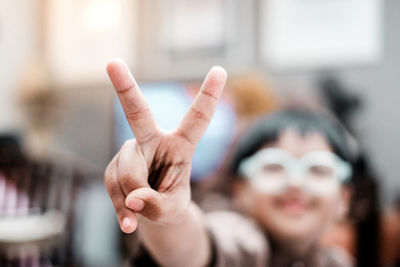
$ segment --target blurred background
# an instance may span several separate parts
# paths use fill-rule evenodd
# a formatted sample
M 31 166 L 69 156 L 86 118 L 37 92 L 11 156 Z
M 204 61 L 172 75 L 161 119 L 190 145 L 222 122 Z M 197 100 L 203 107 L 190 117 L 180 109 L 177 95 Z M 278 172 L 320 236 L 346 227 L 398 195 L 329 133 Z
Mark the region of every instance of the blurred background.
M 36 264 L 40 266 L 66 265 L 99 266 L 118 266 L 124 257 L 115 216 L 103 184 L 103 172 L 113 155 L 131 134 L 105 71 L 106 64 L 111 58 L 119 57 L 126 61 L 141 86 L 161 126 L 173 130 L 189 106 L 209 68 L 214 65 L 221 65 L 229 72 L 228 84 L 216 115 L 195 154 L 192 178 L 194 182 L 213 177 L 229 156 L 229 148 L 236 138 L 258 115 L 289 105 L 328 109 L 335 113 L 357 138 L 379 185 L 376 193 L 381 208 L 394 206 L 400 193 L 400 181 L 398 171 L 400 124 L 400 50 L 400 2 L 396 0 L 305 0 L 197 0 L 1 0 L 0 13 L 0 136 L 1 140 L 0 206 L 3 210 L 0 221 L 9 231 L 0 232 L 0 264 Z M 10 216 L 16 217 L 20 224 L 37 229 L 37 225 L 48 225 L 47 229 L 29 237 L 30 232 L 18 235 L 19 230 L 14 221 L 7 222 Z M 61 237 L 63 246 L 52 244 Z M 39 180 L 42 185 L 31 189 Z

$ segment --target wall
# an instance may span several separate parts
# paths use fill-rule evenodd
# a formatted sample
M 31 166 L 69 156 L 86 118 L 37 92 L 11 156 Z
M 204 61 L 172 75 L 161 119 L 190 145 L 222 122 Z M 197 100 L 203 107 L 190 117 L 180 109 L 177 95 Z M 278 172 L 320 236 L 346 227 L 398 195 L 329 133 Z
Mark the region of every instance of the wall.
M 21 81 L 21 74 L 27 67 L 38 47 L 38 35 L 37 9 L 37 0 L 12 0 L 14 1 L 1 0 L 0 17 L 0 132 L 5 131 L 11 131 L 20 129 L 21 125 L 21 115 L 17 105 L 17 89 L 18 85 Z
M 362 137 L 362 141 L 371 155 L 372 161 L 376 163 L 377 171 L 381 174 L 381 178 L 383 182 L 383 199 L 387 202 L 393 200 L 396 194 L 400 196 L 400 183 L 398 158 L 400 160 L 400 152 L 398 141 L 400 134 L 400 107 L 399 103 L 400 99 L 400 31 L 400 1 L 394 0 L 387 0 L 385 3 L 385 26 L 384 37 L 385 43 L 384 47 L 385 55 L 384 59 L 381 64 L 375 67 L 344 71 L 340 73 L 346 83 L 352 87 L 357 93 L 364 97 L 365 103 L 365 107 L 356 120 L 356 124 Z

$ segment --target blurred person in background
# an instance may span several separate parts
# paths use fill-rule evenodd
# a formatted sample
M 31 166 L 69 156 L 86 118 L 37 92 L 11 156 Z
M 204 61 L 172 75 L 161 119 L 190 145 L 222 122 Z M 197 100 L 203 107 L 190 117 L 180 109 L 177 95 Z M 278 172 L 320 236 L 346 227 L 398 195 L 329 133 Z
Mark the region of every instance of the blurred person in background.
M 233 195 L 239 212 L 218 212 L 205 214 L 191 201 L 189 179 L 192 153 L 211 119 L 226 80 L 226 72 L 218 67 L 210 70 L 196 99 L 176 130 L 171 132 L 165 132 L 159 129 L 134 79 L 123 62 L 116 60 L 108 64 L 107 71 L 120 99 L 136 139 L 127 141 L 108 166 L 105 173 L 105 183 L 114 206 L 121 229 L 124 233 L 133 233 L 137 227 L 142 245 L 142 254 L 135 253 L 132 265 L 139 266 L 161 265 L 166 266 L 297 266 L 353 266 L 353 259 L 341 248 L 323 248 L 318 245 L 320 237 L 328 226 L 336 219 L 345 216 L 349 205 L 350 193 L 346 184 L 351 175 L 351 153 L 345 129 L 329 116 L 309 111 L 295 110 L 282 111 L 263 118 L 242 138 L 236 151 L 231 169 Z

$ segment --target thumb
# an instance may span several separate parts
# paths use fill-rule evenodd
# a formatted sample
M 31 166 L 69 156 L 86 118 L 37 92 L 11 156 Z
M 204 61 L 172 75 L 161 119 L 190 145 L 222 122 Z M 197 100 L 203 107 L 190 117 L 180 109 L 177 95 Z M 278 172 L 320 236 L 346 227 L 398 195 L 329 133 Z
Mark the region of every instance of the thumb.
M 130 209 L 137 213 L 141 214 L 151 220 L 157 220 L 161 217 L 163 208 L 162 207 L 162 198 L 163 198 L 162 194 L 149 187 L 141 187 L 130 192 L 127 196 L 125 200 L 125 206 Z

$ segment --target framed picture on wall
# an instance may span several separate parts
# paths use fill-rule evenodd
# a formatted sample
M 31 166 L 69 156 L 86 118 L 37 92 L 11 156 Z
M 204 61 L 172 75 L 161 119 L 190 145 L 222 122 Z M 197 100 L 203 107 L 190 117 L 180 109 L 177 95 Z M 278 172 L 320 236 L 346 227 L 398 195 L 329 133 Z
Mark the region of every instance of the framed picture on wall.
M 261 43 L 259 51 L 264 63 L 270 67 L 278 70 L 332 68 L 377 63 L 382 58 L 383 50 L 382 46 L 383 40 L 382 34 L 383 0 L 348 0 L 344 1 L 332 0 L 262 0 L 260 11 L 260 37 Z
M 226 49 L 233 37 L 233 31 L 229 29 L 232 26 L 235 10 L 234 2 L 229 0 L 217 1 L 213 0 L 195 1 L 179 0 L 167 0 L 160 3 L 161 12 L 160 25 L 159 46 L 167 52 L 176 54 L 210 52 L 214 50 Z

